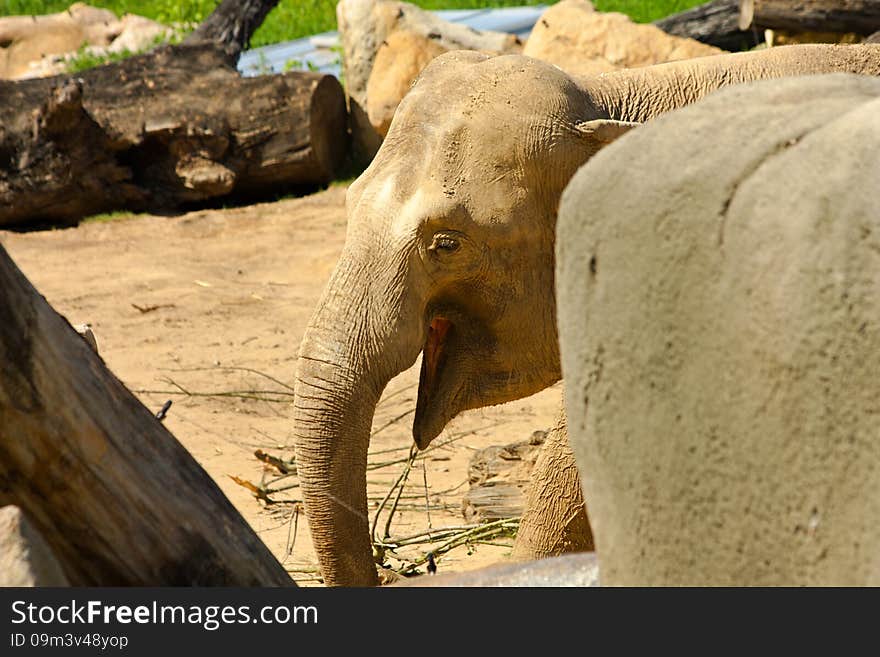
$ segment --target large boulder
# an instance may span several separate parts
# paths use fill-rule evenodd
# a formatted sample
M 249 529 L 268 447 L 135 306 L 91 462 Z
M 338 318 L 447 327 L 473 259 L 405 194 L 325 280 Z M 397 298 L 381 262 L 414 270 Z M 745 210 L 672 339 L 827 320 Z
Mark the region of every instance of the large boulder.
M 572 179 L 562 198 L 557 231 L 557 286 L 560 341 L 570 435 L 590 508 L 603 585 L 880 585 L 880 293 L 880 79 L 840 74 L 761 82 L 730 88 L 636 129 L 592 158 Z
M 157 39 L 168 38 L 172 29 L 146 18 L 128 14 L 119 19 L 113 12 L 77 2 L 63 12 L 40 16 L 15 16 L 0 18 L 0 79 L 21 79 L 53 75 L 63 72 L 66 66 L 66 58 L 84 46 L 91 54 L 98 55 L 106 53 L 136 52 L 151 46 Z
M 0 587 L 27 586 L 68 586 L 68 581 L 51 549 L 35 527 L 30 523 L 17 506 L 0 507 Z
M 548 8 L 536 24 L 523 50 L 523 54 L 552 63 L 573 76 L 588 76 L 625 68 L 639 67 L 672 61 L 724 53 L 721 49 L 701 43 L 693 39 L 669 35 L 654 25 L 633 23 L 625 14 L 596 12 L 588 0 L 563 0 Z
M 409 3 L 392 0 L 340 0 L 336 10 L 343 51 L 343 72 L 352 120 L 352 133 L 356 155 L 368 161 L 375 154 L 385 133 L 376 128 L 387 127 L 395 109 L 417 75 L 431 59 L 445 52 L 462 49 L 497 53 L 511 53 L 521 51 L 521 44 L 515 35 L 488 31 L 478 31 L 466 26 L 445 21 L 434 14 Z M 372 105 L 375 124 L 369 117 L 368 84 L 376 94 L 381 94 Z M 376 60 L 381 66 L 370 84 Z M 408 58 L 413 60 L 395 62 L 396 58 Z M 377 57 L 384 47 L 385 51 L 381 59 Z M 397 32 L 405 33 L 397 37 L 391 36 Z
M 11 16 L 0 19 L 0 78 L 13 79 L 27 75 L 32 64 L 47 56 L 75 51 L 84 44 L 109 45 L 117 33 L 117 16 L 110 11 L 93 7 L 82 3 L 74 3 L 68 10 L 54 14 L 39 16 Z
M 398 105 L 418 75 L 431 60 L 449 50 L 437 40 L 411 30 L 398 30 L 388 35 L 377 52 L 366 90 L 366 110 L 371 125 L 384 139 Z

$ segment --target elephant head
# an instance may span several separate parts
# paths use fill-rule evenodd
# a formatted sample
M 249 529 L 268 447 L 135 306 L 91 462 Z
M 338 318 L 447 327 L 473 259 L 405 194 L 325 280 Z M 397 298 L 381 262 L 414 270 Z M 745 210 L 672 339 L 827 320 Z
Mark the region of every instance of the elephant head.
M 587 96 L 557 68 L 522 56 L 489 57 L 460 50 L 440 57 L 428 66 L 398 109 L 387 137 L 370 167 L 349 188 L 347 198 L 348 226 L 344 251 L 304 336 L 297 373 L 295 415 L 298 465 L 307 513 L 326 584 L 332 585 L 371 585 L 377 580 L 368 537 L 365 472 L 370 429 L 375 407 L 387 382 L 423 355 L 412 437 L 423 450 L 460 411 L 509 401 L 540 391 L 560 378 L 553 281 L 554 232 L 558 200 L 571 175 L 601 144 L 602 133 L 610 128 L 601 121 L 583 122 L 583 118 L 597 115 Z

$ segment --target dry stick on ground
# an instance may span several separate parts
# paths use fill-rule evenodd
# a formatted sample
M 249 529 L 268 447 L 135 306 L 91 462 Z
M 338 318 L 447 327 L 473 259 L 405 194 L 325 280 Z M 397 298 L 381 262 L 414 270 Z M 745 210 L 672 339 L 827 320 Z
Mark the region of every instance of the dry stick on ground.
M 180 372 L 221 371 L 241 371 L 255 374 L 276 383 L 291 392 L 295 392 L 293 386 L 289 385 L 267 373 L 253 368 L 238 366 L 217 366 L 213 367 L 176 368 L 160 368 L 160 371 Z
M 254 451 L 254 456 L 259 460 L 275 468 L 284 475 L 297 474 L 297 469 L 293 462 L 288 462 L 264 452 L 261 448 Z
M 378 524 L 380 515 L 389 500 L 397 488 L 408 475 L 413 461 L 419 450 L 414 444 L 410 450 L 410 454 L 407 465 L 385 496 L 376 511 L 372 525 L 371 532 L 371 540 L 374 545 L 380 544 L 376 539 L 376 531 Z
M 484 543 L 488 540 L 505 536 L 514 536 L 520 520 L 511 518 L 484 524 L 455 534 L 439 547 L 431 549 L 420 558 L 409 563 L 396 571 L 398 574 L 405 575 L 413 574 L 418 567 L 428 562 L 429 554 L 433 555 L 435 559 L 452 550 L 465 544 Z M 398 546 L 388 546 L 393 548 Z
M 385 396 L 378 402 L 376 406 L 377 408 L 388 402 L 390 400 L 396 397 L 405 392 L 410 391 L 415 388 L 417 384 L 410 384 L 412 385 L 405 386 Z
M 246 390 L 202 391 L 188 390 L 174 380 L 166 377 L 163 381 L 179 389 L 176 390 L 135 389 L 131 391 L 138 394 L 173 395 L 180 396 L 214 398 L 233 398 L 254 400 L 272 403 L 290 403 L 293 393 L 285 391 L 250 389 Z M 280 399 L 273 398 L 266 395 L 283 397 Z
M 430 509 L 428 489 L 427 476 L 427 462 L 424 460 L 422 461 L 423 471 L 424 494 L 425 500 L 425 508 L 428 525 L 429 530 L 432 526 L 430 514 Z
M 427 469 L 426 459 L 431 451 L 444 448 L 461 439 L 476 432 L 504 424 L 502 420 L 472 430 L 457 433 L 444 440 L 439 441 L 422 451 L 418 450 L 415 445 L 378 451 L 374 453 L 409 450 L 407 457 L 369 465 L 368 469 L 374 471 L 404 462 L 404 468 L 383 496 L 375 512 L 371 526 L 371 541 L 376 552 L 384 556 L 385 551 L 407 546 L 430 545 L 439 541 L 446 541 L 438 547 L 430 550 L 417 560 L 413 561 L 394 555 L 405 564 L 394 571 L 400 574 L 411 575 L 425 562 L 429 551 L 437 557 L 464 545 L 483 544 L 504 547 L 511 547 L 493 540 L 501 537 L 514 535 L 519 523 L 518 518 L 506 518 L 491 523 L 457 526 L 435 529 L 431 527 L 429 494 L 427 484 Z M 396 512 L 404 509 L 425 510 L 428 521 L 428 529 L 402 538 L 391 538 L 390 529 Z M 404 490 L 413 466 L 417 460 L 422 460 L 424 494 L 405 495 Z M 300 486 L 298 482 L 283 487 L 271 488 L 272 484 L 288 478 L 294 473 L 281 475 L 270 480 L 260 487 L 265 496 Z M 382 539 L 376 538 L 381 514 L 394 496 L 385 524 Z M 411 505 L 401 504 L 401 500 L 424 498 L 424 505 Z M 464 481 L 455 486 L 436 494 L 440 495 L 456 491 L 468 482 Z M 265 462 L 269 459 L 285 462 L 261 452 L 260 460 Z M 300 501 L 272 501 L 278 503 L 299 505 Z M 313 570 L 286 569 L 290 572 L 317 572 Z M 311 581 L 318 578 L 295 578 L 299 581 Z M 435 509 L 446 509 L 448 505 L 437 505 Z M 403 418 L 404 414 L 394 419 L 389 425 Z
M 404 490 L 416 456 L 418 452 L 418 448 L 413 446 L 410 459 L 406 466 L 403 478 L 399 485 L 398 491 L 393 504 L 387 516 L 383 534 L 383 539 L 390 537 L 390 526 Z
M 285 556 L 282 562 L 282 564 L 291 556 L 295 545 L 298 529 L 298 521 L 301 504 L 295 504 L 291 514 L 291 522 L 293 526 L 293 538 L 291 542 L 291 527 L 288 523 L 288 534 L 285 542 L 286 546 Z
M 405 417 L 415 412 L 414 407 L 400 414 L 377 429 L 371 433 L 371 438 L 376 436 L 379 433 L 385 429 L 393 425 Z

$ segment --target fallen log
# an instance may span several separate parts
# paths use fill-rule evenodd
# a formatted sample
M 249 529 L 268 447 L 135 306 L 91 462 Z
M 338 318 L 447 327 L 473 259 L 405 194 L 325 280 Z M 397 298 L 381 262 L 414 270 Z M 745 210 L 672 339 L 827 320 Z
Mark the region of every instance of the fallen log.
M 177 209 L 190 203 L 264 196 L 327 184 L 342 164 L 347 150 L 345 97 L 337 80 L 331 76 L 300 72 L 243 79 L 230 63 L 227 51 L 210 41 L 162 47 L 153 52 L 86 71 L 79 75 L 0 83 L 0 226 L 28 222 L 73 222 L 87 215 L 121 209 L 159 212 Z
M 766 29 L 774 29 L 795 32 L 830 32 L 868 35 L 880 29 L 880 0 L 740 0 L 740 12 L 739 25 L 741 29 L 747 29 L 753 26 Z
M 18 506 L 46 543 L 72 585 L 222 585 L 226 586 L 293 585 L 287 573 L 202 468 L 151 413 L 112 375 L 96 352 L 40 296 L 0 246 L 0 428 L 0 505 Z
M 763 41 L 763 35 L 758 30 L 742 30 L 739 26 L 739 0 L 714 0 L 688 10 L 668 16 L 653 23 L 658 27 L 671 35 L 691 38 L 728 51 L 748 50 Z

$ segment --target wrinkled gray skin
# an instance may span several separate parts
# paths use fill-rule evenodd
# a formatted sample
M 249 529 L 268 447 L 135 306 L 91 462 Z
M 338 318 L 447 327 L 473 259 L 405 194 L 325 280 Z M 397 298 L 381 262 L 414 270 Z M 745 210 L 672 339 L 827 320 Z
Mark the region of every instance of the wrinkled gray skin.
M 758 78 L 841 70 L 880 74 L 880 46 L 792 46 L 766 51 L 697 59 L 626 71 L 576 82 L 554 67 L 522 56 L 488 57 L 467 51 L 452 52 L 433 60 L 401 104 L 385 141 L 369 169 L 348 189 L 347 206 L 349 221 L 345 248 L 302 341 L 296 382 L 295 429 L 298 466 L 307 514 L 326 585 L 374 585 L 378 581 L 368 536 L 365 470 L 371 422 L 377 401 L 389 379 L 412 365 L 425 350 L 412 436 L 422 449 L 461 411 L 510 401 L 537 392 L 560 379 L 554 288 L 554 230 L 560 193 L 579 166 L 633 124 L 692 101 L 721 86 Z

